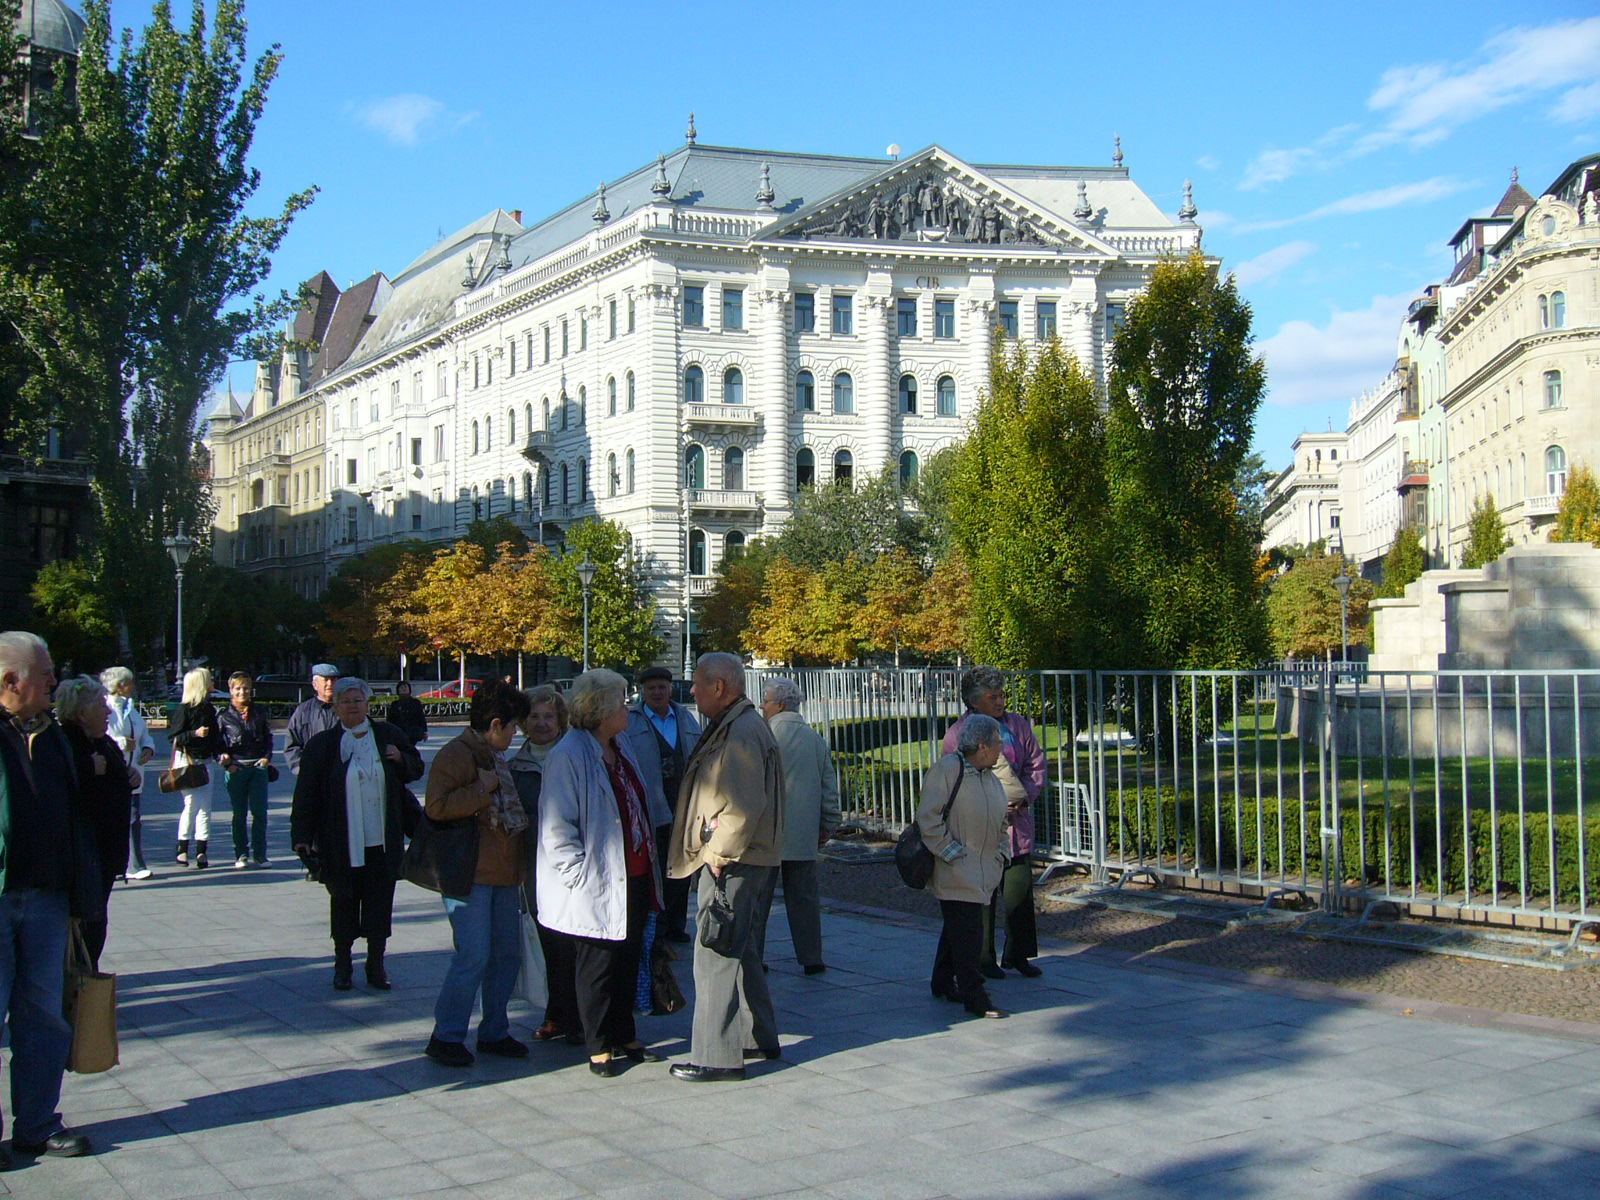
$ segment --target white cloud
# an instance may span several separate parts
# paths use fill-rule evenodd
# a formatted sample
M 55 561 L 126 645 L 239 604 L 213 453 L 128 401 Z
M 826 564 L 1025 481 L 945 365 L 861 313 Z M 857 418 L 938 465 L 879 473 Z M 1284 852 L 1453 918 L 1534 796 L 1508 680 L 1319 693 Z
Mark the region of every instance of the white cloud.
M 1242 288 L 1266 282 L 1311 254 L 1317 248 L 1314 242 L 1301 240 L 1285 244 L 1238 265 L 1233 271 L 1236 280 Z
M 1287 322 L 1271 337 L 1258 344 L 1258 351 L 1265 357 L 1268 373 L 1267 402 L 1283 408 L 1330 403 L 1346 403 L 1379 383 L 1394 365 L 1400 323 L 1412 298 L 1408 295 L 1376 296 L 1366 309 L 1332 312 L 1325 326 L 1301 320 Z
M 1425 204 L 1460 193 L 1474 185 L 1449 177 L 1435 177 L 1430 179 L 1352 194 L 1298 216 L 1264 221 L 1239 223 L 1235 228 L 1238 233 L 1271 230 L 1333 216 L 1372 212 L 1395 208 Z
M 380 134 L 393 144 L 410 147 L 417 144 L 422 127 L 444 111 L 444 103 L 432 97 L 415 93 L 408 93 L 378 99 L 350 109 L 357 121 L 367 128 Z
M 1587 120 L 1600 114 L 1600 81 L 1586 86 L 1572 89 L 1565 94 L 1553 109 L 1553 115 L 1560 120 L 1574 123 Z
M 1196 161 L 1196 165 L 1204 170 L 1213 171 L 1219 168 L 1221 164 L 1220 160 L 1214 156 L 1207 154 L 1199 157 Z

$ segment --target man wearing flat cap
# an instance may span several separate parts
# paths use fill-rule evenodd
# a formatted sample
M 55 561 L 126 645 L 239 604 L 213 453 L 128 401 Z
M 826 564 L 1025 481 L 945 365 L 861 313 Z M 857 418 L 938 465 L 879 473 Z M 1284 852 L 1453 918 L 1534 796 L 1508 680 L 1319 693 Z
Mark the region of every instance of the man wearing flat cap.
M 302 753 L 313 736 L 339 724 L 332 702 L 335 681 L 341 676 L 340 668 L 330 663 L 320 663 L 313 666 L 311 674 L 314 695 L 297 706 L 288 721 L 285 759 L 291 771 L 298 776 Z
M 639 675 L 640 701 L 630 712 L 627 733 L 648 793 L 649 815 L 656 830 L 660 863 L 667 863 L 667 845 L 685 765 L 694 751 L 701 729 L 694 716 L 672 700 L 673 676 L 668 667 L 649 667 Z M 659 919 L 663 937 L 684 944 L 691 940 L 686 928 L 689 879 L 667 879 L 665 883 L 665 908 Z

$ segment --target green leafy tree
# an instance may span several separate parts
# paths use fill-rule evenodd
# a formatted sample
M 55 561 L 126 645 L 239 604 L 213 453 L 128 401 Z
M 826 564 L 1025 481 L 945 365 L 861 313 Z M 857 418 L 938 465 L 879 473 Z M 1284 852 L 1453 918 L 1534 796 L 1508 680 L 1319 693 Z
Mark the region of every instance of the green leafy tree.
M 1390 549 L 1384 560 L 1382 585 L 1376 591 L 1377 598 L 1397 598 L 1404 595 L 1406 587 L 1420 577 L 1426 568 L 1425 553 L 1419 534 L 1415 528 L 1403 525 L 1397 531 Z
M 1245 457 L 1236 473 L 1233 488 L 1240 521 L 1250 533 L 1254 544 L 1259 544 L 1262 538 L 1266 487 L 1271 483 L 1276 473 L 1266 467 L 1264 457 L 1258 453 L 1251 453 Z
M 521 556 L 529 547 L 529 539 L 509 515 L 501 514 L 488 519 L 479 518 L 471 521 L 463 535 L 464 540 L 480 546 L 485 552 L 489 561 L 493 562 L 505 553 Z
M 302 598 L 287 584 L 213 563 L 207 556 L 191 560 L 185 574 L 186 637 L 192 652 L 205 656 L 222 675 L 241 669 L 253 674 L 286 665 L 316 654 L 321 645 L 314 628 L 320 611 L 316 602 Z
M 747 649 L 743 640 L 750 626 L 751 612 L 761 602 L 767 570 L 777 558 L 769 540 L 756 538 L 742 550 L 726 553 L 718 567 L 712 588 L 699 605 L 696 645 L 703 653 L 715 650 L 738 653 Z
M 1468 520 L 1468 542 L 1463 555 L 1462 566 L 1466 569 L 1476 569 L 1493 562 L 1512 544 L 1507 535 L 1492 493 L 1476 499 Z
M 663 643 L 655 628 L 656 605 L 627 531 L 613 522 L 589 519 L 566 530 L 566 551 L 549 565 L 561 622 L 552 638 L 559 651 L 578 662 L 582 659 L 582 590 L 576 568 L 587 553 L 596 570 L 590 589 L 590 664 L 623 667 L 652 662 L 661 652 Z
M 335 656 L 386 657 L 407 650 L 435 649 L 414 619 L 416 584 L 433 554 L 421 540 L 409 539 L 398 542 L 383 544 L 345 560 L 330 579 L 321 599 L 322 614 L 315 631 Z
M 830 562 L 842 562 L 853 554 L 875 556 L 898 547 L 919 558 L 927 551 L 922 520 L 909 509 L 906 495 L 892 469 L 887 470 L 858 487 L 831 485 L 801 491 L 794 513 L 773 542 L 775 552 L 796 564 L 818 568 Z
M 1110 664 L 1112 635 L 1119 608 L 1108 570 L 1108 497 L 1105 418 L 1092 381 L 1052 340 L 1032 363 L 1021 345 L 1008 350 L 998 339 L 991 355 L 990 389 L 980 408 L 974 432 L 964 444 L 950 484 L 949 519 L 953 543 L 971 570 L 970 648 L 976 657 L 1006 667 L 1065 666 L 1087 668 Z
M 195 0 L 188 30 L 174 27 L 170 4 L 158 2 L 141 36 L 112 37 L 108 0 L 88 0 L 74 95 L 59 94 L 45 115 L 40 139 L 24 148 L 17 186 L 0 193 L 0 321 L 14 350 L 3 435 L 30 444 L 49 426 L 84 440 L 92 467 L 98 536 L 90 570 L 110 604 L 121 640 L 145 654 L 168 627 L 172 597 L 146 584 L 164 568 L 160 539 L 182 521 L 195 530 L 210 526 L 195 428 L 203 406 L 230 359 L 260 356 L 263 338 L 293 307 L 286 295 L 270 300 L 254 293 L 295 214 L 309 204 L 312 192 L 293 194 L 272 217 L 246 215 L 260 180 L 246 159 L 281 57 L 275 46 L 248 64 L 242 0 L 219 0 L 209 24 L 205 4 Z
M 67 669 L 83 672 L 112 661 L 116 647 L 115 632 L 108 606 L 86 563 L 80 559 L 64 559 L 45 564 L 38 572 L 30 590 L 30 598 L 36 619 L 37 631 L 49 644 L 60 674 L 64 675 Z
M 1125 666 L 1208 669 L 1252 666 L 1267 647 L 1265 614 L 1255 576 L 1254 531 L 1241 514 L 1235 488 L 1249 456 L 1254 421 L 1265 386 L 1265 364 L 1252 351 L 1251 315 L 1231 276 L 1219 280 L 1216 268 L 1196 252 L 1185 260 L 1158 264 L 1146 291 L 1130 303 L 1112 347 L 1107 436 L 1112 522 L 1119 543 L 1113 560 L 1118 627 L 1123 634 L 1116 659 Z
M 1342 650 L 1340 600 L 1333 578 L 1347 568 L 1342 556 L 1312 555 L 1300 558 L 1291 569 L 1278 579 L 1266 600 L 1273 650 L 1281 658 L 1292 654 L 1300 659 L 1339 656 Z M 1374 589 L 1369 581 L 1359 578 L 1353 580 L 1348 595 L 1346 626 L 1349 646 L 1363 644 L 1367 638 L 1368 612 Z
M 1558 511 L 1556 522 L 1550 536 L 1551 542 L 1588 543 L 1600 546 L 1600 486 L 1588 465 L 1574 464 L 1570 471 Z

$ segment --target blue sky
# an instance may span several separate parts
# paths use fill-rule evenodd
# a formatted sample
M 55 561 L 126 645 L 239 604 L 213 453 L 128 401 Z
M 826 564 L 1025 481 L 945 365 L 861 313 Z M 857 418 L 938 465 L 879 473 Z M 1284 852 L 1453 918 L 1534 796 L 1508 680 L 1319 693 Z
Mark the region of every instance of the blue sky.
M 858 3 L 529 5 L 490 0 L 459 6 L 412 0 L 254 0 L 247 6 L 253 44 L 280 43 L 286 58 L 256 138 L 260 209 L 313 182 L 323 193 L 295 225 L 278 257 L 272 286 L 288 288 L 325 267 L 341 286 L 378 268 L 394 274 L 436 238 L 498 205 L 537 219 L 679 144 L 691 109 L 703 143 L 843 154 L 881 154 L 891 142 L 910 152 L 936 142 L 967 161 L 1105 165 L 1119 133 L 1133 178 L 1169 214 L 1191 178 L 1209 251 L 1237 272 L 1271 376 L 1256 443 L 1271 467 L 1286 465 L 1297 432 L 1345 425 L 1349 401 L 1392 365 L 1398 317 L 1414 294 L 1448 270 L 1446 240 L 1467 216 L 1488 210 L 1504 192 L 1513 165 L 1535 196 L 1573 159 L 1600 150 L 1600 19 L 1592 3 L 1234 4 L 1003 5 Z M 116 0 L 114 21 L 142 25 L 146 4 Z M 251 372 L 238 366 L 234 386 L 247 388 Z

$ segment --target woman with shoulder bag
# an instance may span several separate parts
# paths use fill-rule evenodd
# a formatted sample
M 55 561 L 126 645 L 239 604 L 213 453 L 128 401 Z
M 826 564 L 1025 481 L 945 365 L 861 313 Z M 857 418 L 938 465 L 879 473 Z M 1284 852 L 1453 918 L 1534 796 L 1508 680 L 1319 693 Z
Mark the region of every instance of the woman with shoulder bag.
M 916 817 L 925 846 L 934 858 L 933 873 L 928 890 L 939 900 L 944 922 L 930 979 L 932 995 L 961 1003 L 974 1016 L 996 1018 L 1008 1016 L 988 996 L 979 966 L 983 939 L 983 914 L 1007 866 L 1007 798 L 992 769 L 1001 752 L 1001 730 L 997 721 L 979 713 L 964 719 L 955 743 L 955 753 L 947 754 L 928 771 Z
M 518 899 L 524 871 L 524 847 L 530 824 L 505 755 L 530 705 L 528 697 L 513 686 L 493 679 L 485 681 L 472 696 L 468 729 L 441 748 L 432 765 L 426 790 L 425 813 L 431 822 L 476 821 L 477 857 L 471 887 L 464 900 L 445 895 L 442 902 L 452 930 L 454 953 L 435 1006 L 434 1027 L 424 1053 L 444 1066 L 467 1067 L 476 1060 L 465 1044 L 474 1005 L 482 993 L 477 1042 L 479 1052 L 510 1058 L 526 1057 L 529 1047 L 511 1036 L 507 1009 L 521 965 L 521 936 Z
M 207 850 L 210 822 L 210 777 L 205 765 L 217 755 L 221 742 L 217 711 L 209 698 L 213 685 L 210 670 L 196 667 L 184 675 L 181 702 L 172 710 L 167 731 L 173 750 L 171 770 L 180 783 L 183 805 L 179 821 L 175 858 L 177 864 L 203 869 L 208 866 Z M 194 838 L 192 854 L 190 850 L 191 830 Z
M 396 726 L 369 718 L 371 688 L 362 678 L 344 677 L 334 683 L 333 706 L 338 724 L 311 737 L 303 750 L 291 811 L 291 843 L 295 852 L 329 892 L 331 936 L 334 944 L 333 988 L 342 991 L 352 988 L 352 948 L 357 936 L 367 939 L 365 971 L 368 984 L 376 990 L 390 991 L 383 955 L 391 929 L 394 886 L 400 874 L 405 838 L 414 831 L 420 809 L 405 784 L 423 776 L 423 760 Z

